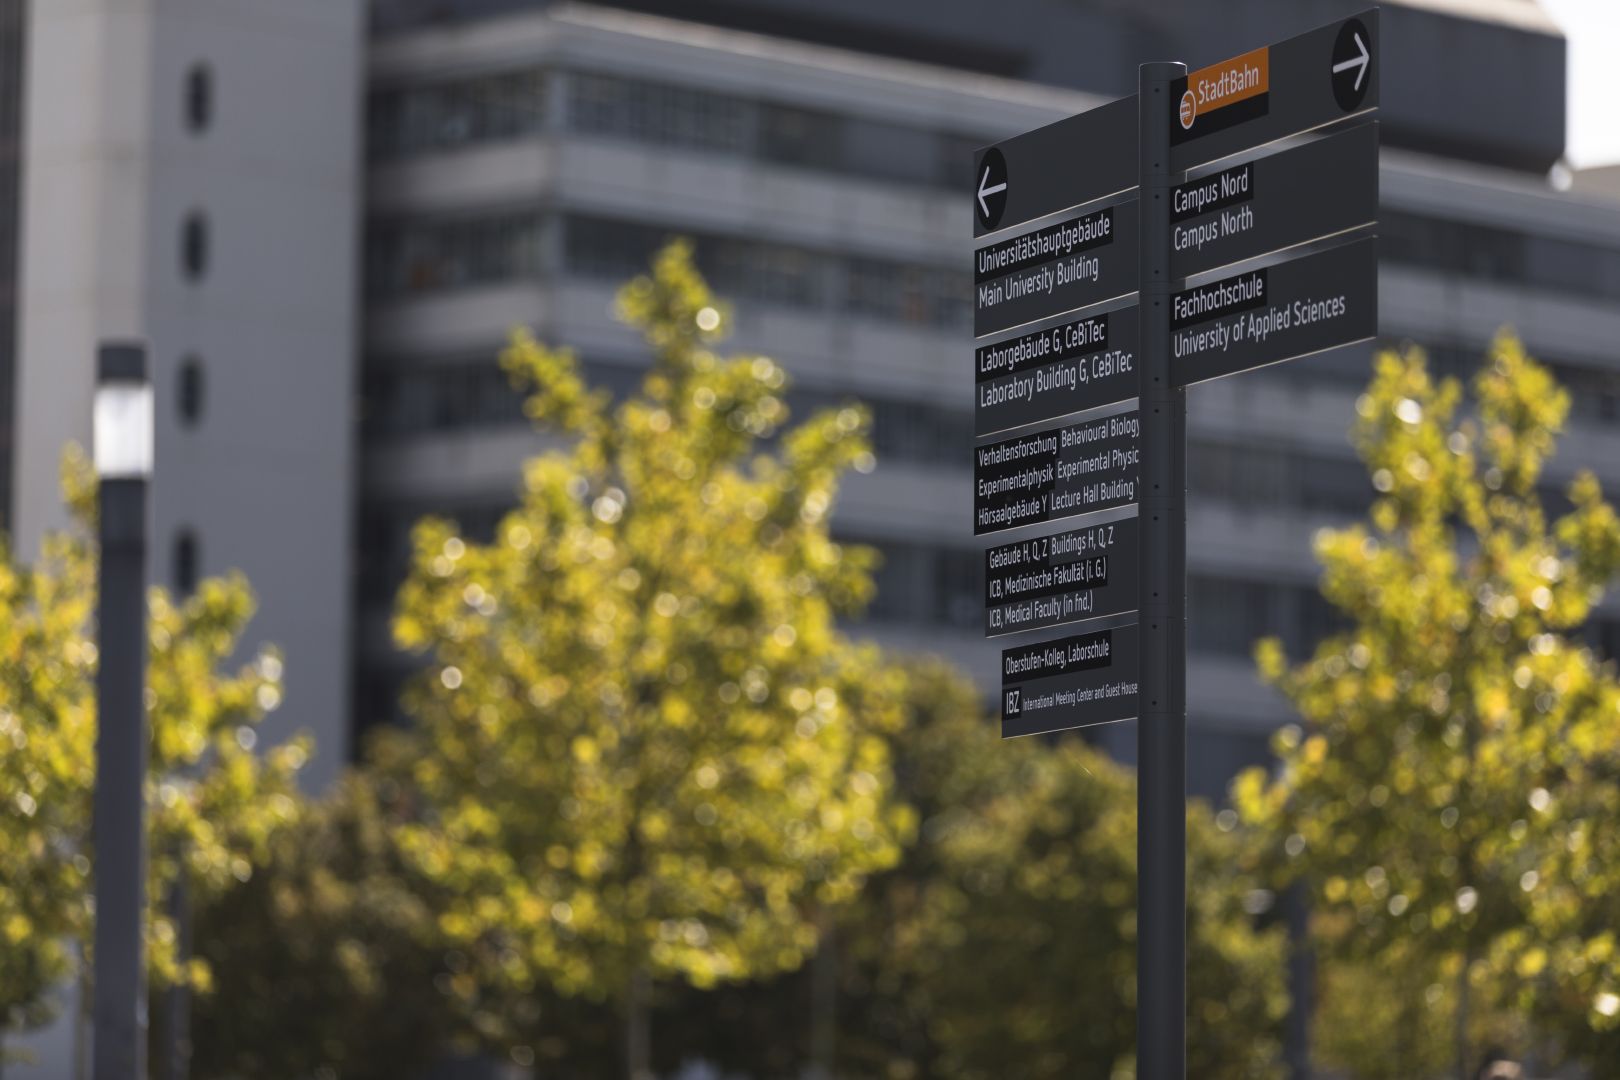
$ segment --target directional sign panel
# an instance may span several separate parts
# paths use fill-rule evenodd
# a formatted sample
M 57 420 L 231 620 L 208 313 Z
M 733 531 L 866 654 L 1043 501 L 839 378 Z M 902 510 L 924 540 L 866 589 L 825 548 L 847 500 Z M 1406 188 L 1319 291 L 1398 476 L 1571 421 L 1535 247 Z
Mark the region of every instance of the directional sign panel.
M 1051 536 L 1033 538 L 993 548 L 986 552 L 986 636 L 990 637 L 1132 612 L 1138 606 L 1139 560 L 1137 518 L 1125 518 L 1117 521 L 1090 525 Z
M 1256 160 L 1246 162 L 1178 185 L 1171 194 L 1172 271 L 1176 277 L 1185 277 L 1371 224 L 1377 219 L 1378 173 L 1378 125 L 1365 124 Z
M 1378 13 L 1376 9 L 1190 73 L 1173 95 L 1171 168 L 1181 171 L 1377 108 L 1380 63 Z M 975 237 L 997 232 L 1136 188 L 1137 102 L 1134 94 L 1022 134 L 978 152 L 972 177 Z
M 1039 432 L 975 448 L 975 535 L 1008 529 L 1027 524 L 1087 514 L 1132 503 L 1136 500 L 1140 423 L 1135 410 Z
M 1171 169 L 1181 171 L 1294 134 L 1301 133 L 1377 107 L 1379 78 L 1378 13 L 1375 9 L 1189 73 L 1172 88 Z M 1128 154 L 1131 147 L 1122 147 L 1115 153 Z
M 975 435 L 985 435 L 1135 398 L 1138 387 L 1134 359 L 1138 335 L 1137 312 L 1135 306 L 1088 317 L 979 347 L 975 352 Z
M 1138 716 L 1139 636 L 1137 625 L 1128 625 L 1005 650 L 1001 656 L 1002 688 L 1002 732 L 1003 738 L 1045 733 L 1130 719 Z
M 973 175 L 975 236 L 1009 228 L 1132 189 L 1137 184 L 1135 153 L 1138 118 L 1134 94 L 1022 134 L 978 152 Z
M 1137 284 L 1137 204 L 1135 198 L 998 242 L 975 252 L 975 334 L 982 336 L 1134 292 Z
M 1372 338 L 1377 330 L 1376 240 L 1370 237 L 1268 267 L 1189 288 L 1171 296 L 1171 369 L 1178 386 L 1196 383 Z

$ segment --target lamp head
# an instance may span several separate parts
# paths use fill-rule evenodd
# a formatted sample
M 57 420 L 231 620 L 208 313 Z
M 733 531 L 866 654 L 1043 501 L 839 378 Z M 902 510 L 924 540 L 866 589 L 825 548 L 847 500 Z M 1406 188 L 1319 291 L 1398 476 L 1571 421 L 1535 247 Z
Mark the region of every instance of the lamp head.
M 148 479 L 152 473 L 154 453 L 154 402 L 144 345 L 133 343 L 104 343 L 98 348 L 96 386 L 93 405 L 93 454 L 95 470 L 99 479 Z

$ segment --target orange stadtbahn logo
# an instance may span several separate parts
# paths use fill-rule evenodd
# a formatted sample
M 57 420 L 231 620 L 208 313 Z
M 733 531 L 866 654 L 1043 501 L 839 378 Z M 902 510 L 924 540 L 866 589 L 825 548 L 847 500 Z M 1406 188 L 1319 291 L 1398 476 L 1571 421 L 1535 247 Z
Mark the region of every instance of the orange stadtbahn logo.
M 1197 117 L 1223 107 L 1269 92 L 1269 48 L 1261 48 L 1190 73 L 1187 78 L 1187 89 L 1179 102 L 1179 119 L 1182 129 L 1190 129 Z

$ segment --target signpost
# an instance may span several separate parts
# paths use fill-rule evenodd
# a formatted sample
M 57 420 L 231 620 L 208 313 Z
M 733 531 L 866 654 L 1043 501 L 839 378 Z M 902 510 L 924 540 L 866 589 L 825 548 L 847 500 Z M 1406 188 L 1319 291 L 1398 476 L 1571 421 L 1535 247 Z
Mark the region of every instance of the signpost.
M 1017 531 L 985 553 L 986 636 L 1047 635 L 1007 646 L 1000 654 L 1002 732 L 1008 738 L 1137 719 L 1139 816 L 1138 1075 L 1145 1080 L 1182 1080 L 1185 1075 L 1185 862 L 1186 574 L 1185 386 L 1370 339 L 1376 332 L 1377 123 L 1379 51 L 1377 10 L 1193 71 L 1178 63 L 1142 64 L 1137 94 L 988 147 L 976 157 L 974 174 L 975 266 L 975 535 Z M 1062 519 L 1065 528 L 1052 534 L 1035 527 Z

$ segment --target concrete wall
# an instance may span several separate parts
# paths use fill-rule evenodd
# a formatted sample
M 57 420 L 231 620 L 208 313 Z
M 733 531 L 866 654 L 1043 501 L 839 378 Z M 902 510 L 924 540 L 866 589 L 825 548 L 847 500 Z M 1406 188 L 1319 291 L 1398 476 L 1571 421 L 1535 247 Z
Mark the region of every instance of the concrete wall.
M 266 726 L 271 741 L 307 728 L 320 743 L 310 783 L 325 784 L 347 757 L 350 545 L 353 468 L 352 406 L 356 320 L 363 3 L 354 0 L 35 0 L 29 45 L 15 481 L 17 534 L 24 553 L 35 550 L 42 531 L 62 525 L 56 461 L 70 439 L 88 445 L 95 344 L 112 336 L 149 341 L 158 418 L 150 569 L 153 582 L 174 586 L 174 543 L 183 529 L 196 536 L 203 576 L 238 568 L 249 576 L 261 602 L 245 643 L 274 642 L 286 651 L 287 698 Z M 194 424 L 179 415 L 176 375 L 186 357 L 196 357 L 203 372 L 202 409 Z M 211 74 L 211 118 L 200 131 L 187 126 L 187 78 L 199 64 Z M 206 267 L 192 280 L 182 269 L 181 230 L 193 214 L 207 221 Z

